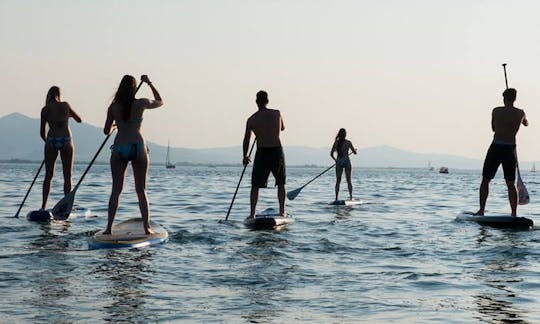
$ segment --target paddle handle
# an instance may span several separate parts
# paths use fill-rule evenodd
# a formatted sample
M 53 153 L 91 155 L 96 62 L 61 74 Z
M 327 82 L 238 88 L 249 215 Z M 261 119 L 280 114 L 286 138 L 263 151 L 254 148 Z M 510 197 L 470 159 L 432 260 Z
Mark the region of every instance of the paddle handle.
M 506 89 L 510 88 L 508 86 L 508 81 L 507 77 L 506 66 L 508 64 L 504 63 L 502 64 L 504 73 L 505 81 Z
M 227 221 L 234 202 L 238 191 L 244 174 L 248 164 L 244 165 L 244 166 L 239 180 L 234 194 L 226 215 L 225 221 Z M 251 147 L 249 152 L 248 157 L 250 157 L 255 145 L 256 141 L 256 139 L 255 139 Z
M 40 173 L 40 172 L 44 165 L 45 161 L 46 160 L 43 160 L 35 176 L 22 201 L 14 217 L 17 218 L 19 217 L 19 214 L 30 192 L 36 180 Z

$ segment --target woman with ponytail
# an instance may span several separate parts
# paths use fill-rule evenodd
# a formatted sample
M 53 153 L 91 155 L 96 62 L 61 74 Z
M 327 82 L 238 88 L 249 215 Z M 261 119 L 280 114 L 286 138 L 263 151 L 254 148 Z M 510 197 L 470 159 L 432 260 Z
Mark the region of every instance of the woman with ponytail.
M 67 195 L 71 190 L 71 176 L 74 157 L 74 149 L 71 132 L 68 123 L 70 117 L 74 118 L 78 123 L 81 123 L 81 119 L 68 103 L 61 100 L 60 88 L 56 86 L 52 86 L 47 93 L 45 105 L 41 111 L 40 135 L 45 143 L 44 150 L 45 172 L 45 178 L 43 183 L 42 202 L 41 208 L 45 210 L 50 190 L 51 183 L 55 168 L 56 161 L 59 153 L 61 158 L 64 178 L 64 194 Z M 48 131 L 45 130 L 48 125 Z
M 116 126 L 118 131 L 111 149 L 110 163 L 112 176 L 112 189 L 109 202 L 107 227 L 103 234 L 111 234 L 112 225 L 118 208 L 119 197 L 122 191 L 126 169 L 130 161 L 132 166 L 135 184 L 135 190 L 137 194 L 145 233 L 151 234 L 148 203 L 146 192 L 146 182 L 149 163 L 148 150 L 141 132 L 144 110 L 157 108 L 163 105 L 162 98 L 146 74 L 141 77 L 141 82 L 147 83 L 153 94 L 154 100 L 144 98 L 136 99 L 137 83 L 135 77 L 126 74 L 122 79 L 113 100 L 108 109 L 104 132 L 108 136 Z
M 352 198 L 352 187 L 351 176 L 352 168 L 351 163 L 349 157 L 349 149 L 355 154 L 357 154 L 357 151 L 349 140 L 346 139 L 346 130 L 343 128 L 341 128 L 338 133 L 335 139 L 330 155 L 336 163 L 336 174 L 335 197 L 336 202 L 338 197 L 341 179 L 343 171 L 345 169 L 346 178 L 348 185 L 349 196 L 350 200 L 354 199 Z M 336 152 L 337 157 L 333 156 Z

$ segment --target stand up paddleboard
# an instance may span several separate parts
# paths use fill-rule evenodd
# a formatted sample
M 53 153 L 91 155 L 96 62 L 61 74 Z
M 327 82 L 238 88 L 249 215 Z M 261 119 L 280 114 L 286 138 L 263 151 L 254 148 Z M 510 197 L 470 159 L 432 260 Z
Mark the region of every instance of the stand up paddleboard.
M 41 222 L 46 222 L 50 221 L 53 217 L 51 212 L 43 209 L 39 209 L 41 210 L 35 210 L 28 213 L 26 217 L 28 221 Z
M 89 238 L 89 249 L 96 249 L 119 248 L 136 248 L 165 243 L 168 239 L 168 233 L 166 229 L 160 225 L 151 221 L 150 224 L 154 234 L 146 234 L 144 231 L 142 218 L 132 218 L 112 226 L 112 234 L 108 235 L 104 235 L 102 230 L 98 232 Z
M 489 226 L 499 228 L 527 229 L 532 229 L 534 225 L 533 220 L 523 217 L 515 217 L 506 215 L 496 216 L 477 216 L 470 212 L 463 212 L 456 217 L 456 221 L 468 221 L 475 222 L 481 225 Z
M 358 200 L 336 200 L 334 201 L 329 203 L 329 205 L 342 206 L 351 206 L 363 204 L 365 202 Z
M 272 209 L 268 209 L 259 214 L 257 214 L 255 218 L 246 218 L 243 223 L 247 227 L 254 230 L 266 230 L 279 229 L 285 226 L 294 222 L 294 219 L 291 217 L 283 217 L 277 213 Z

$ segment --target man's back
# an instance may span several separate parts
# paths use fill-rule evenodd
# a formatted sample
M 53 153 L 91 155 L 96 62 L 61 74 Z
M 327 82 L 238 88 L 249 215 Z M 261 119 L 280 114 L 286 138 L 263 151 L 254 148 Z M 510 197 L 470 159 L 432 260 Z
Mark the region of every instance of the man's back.
M 257 139 L 257 147 L 281 147 L 280 135 L 280 131 L 285 129 L 282 120 L 281 115 L 279 110 L 265 108 L 261 108 L 248 119 L 247 123 L 248 128 L 252 130 L 255 134 Z
M 492 116 L 492 128 L 494 132 L 494 140 L 513 144 L 516 142 L 515 138 L 521 124 L 524 120 L 525 115 L 524 111 L 518 108 L 512 107 L 498 107 L 493 109 Z

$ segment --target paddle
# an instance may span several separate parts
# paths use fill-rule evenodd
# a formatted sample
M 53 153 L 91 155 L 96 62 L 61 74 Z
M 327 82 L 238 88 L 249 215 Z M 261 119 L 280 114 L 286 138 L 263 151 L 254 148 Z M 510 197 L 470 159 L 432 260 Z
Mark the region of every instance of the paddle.
M 36 180 L 39 175 L 42 168 L 44 166 L 45 160 L 43 160 L 32 182 L 24 197 L 24 198 L 19 207 L 14 217 L 14 218 L 18 218 L 21 210 Z
M 305 187 L 315 180 L 334 167 L 335 167 L 336 163 L 333 164 L 333 165 L 329 167 L 325 170 L 312 179 L 308 182 L 299 188 L 298 188 L 287 193 L 287 198 L 290 200 L 294 200 L 298 195 L 304 187 Z M 352 152 L 348 154 L 350 155 L 354 152 Z
M 518 201 L 519 205 L 524 205 L 528 204 L 530 200 L 529 197 L 528 191 L 521 178 L 519 167 L 517 159 L 517 149 L 515 153 L 516 155 L 516 166 L 518 177 L 516 186 L 518 191 Z M 506 68 L 507 63 L 503 63 L 505 64 L 502 64 L 504 72 L 506 89 L 508 89 L 508 82 Z
M 227 221 L 231 210 L 238 191 L 244 174 L 248 164 L 244 165 L 241 175 L 234 194 L 231 202 L 226 216 L 225 221 Z M 248 159 L 250 157 L 253 150 L 256 142 L 257 140 L 255 139 L 252 145 L 248 155 Z
M 112 133 L 112 131 L 104 140 L 79 180 L 74 189 L 70 192 L 63 198 L 53 207 L 52 212 L 54 219 L 59 220 L 66 220 L 69 216 L 71 212 L 73 205 L 76 192 L 82 181 L 89 170 L 95 161 L 104 146 L 110 137 Z M 142 80 L 136 89 L 135 94 L 137 93 L 143 83 Z

